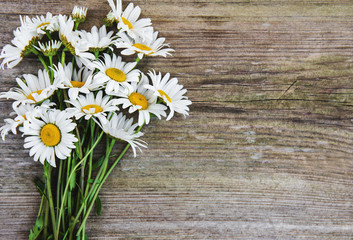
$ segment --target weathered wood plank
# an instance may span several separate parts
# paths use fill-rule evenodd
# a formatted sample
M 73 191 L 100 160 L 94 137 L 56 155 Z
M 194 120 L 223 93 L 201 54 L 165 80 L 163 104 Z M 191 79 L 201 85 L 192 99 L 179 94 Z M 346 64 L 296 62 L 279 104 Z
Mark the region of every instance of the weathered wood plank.
M 147 59 L 143 62 L 145 70 L 154 68 L 163 72 L 170 72 L 184 84 L 193 103 L 189 118 L 178 117 L 168 122 L 153 122 L 144 129 L 144 139 L 150 147 L 136 158 L 127 155 L 102 189 L 103 212 L 101 216 L 92 215 L 88 227 L 90 239 L 338 239 L 352 239 L 353 233 L 352 146 L 353 142 L 352 115 L 353 88 L 352 75 L 353 22 L 352 1 L 254 1 L 236 0 L 188 1 L 155 0 L 134 2 L 142 8 L 143 15 L 150 18 L 161 35 L 166 37 L 176 51 L 172 58 Z M 10 136 L 5 143 L 0 144 L 1 177 L 0 194 L 0 239 L 25 239 L 34 220 L 40 199 L 30 179 L 41 175 L 42 167 L 33 161 L 22 147 L 23 141 L 19 136 Z M 85 23 L 86 29 L 97 23 L 110 9 L 105 1 L 33 1 L 0 1 L 1 47 L 12 39 L 12 31 L 19 23 L 18 14 L 69 13 L 74 5 L 87 5 L 92 19 Z M 13 86 L 15 77 L 25 73 L 35 73 L 38 66 L 26 59 L 18 68 L 1 72 L 1 92 Z M 10 113 L 8 101 L 0 100 L 1 121 Z

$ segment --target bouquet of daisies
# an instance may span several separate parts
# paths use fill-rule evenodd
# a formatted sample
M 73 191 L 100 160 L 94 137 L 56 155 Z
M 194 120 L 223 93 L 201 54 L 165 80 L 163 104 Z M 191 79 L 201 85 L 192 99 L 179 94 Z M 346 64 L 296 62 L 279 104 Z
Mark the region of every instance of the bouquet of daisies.
M 138 69 L 138 64 L 142 58 L 153 56 L 168 56 L 173 51 L 154 30 L 150 19 L 140 18 L 141 9 L 131 3 L 123 10 L 121 0 L 117 0 L 116 5 L 112 0 L 108 0 L 111 10 L 105 17 L 103 26 L 91 28 L 90 32 L 78 30 L 79 24 L 85 21 L 87 9 L 83 7 L 74 7 L 71 16 L 46 14 L 45 16 L 29 17 L 20 17 L 21 25 L 14 32 L 14 40 L 3 48 L 0 56 L 2 69 L 15 67 L 23 58 L 30 55 L 38 57 L 44 68 L 39 70 L 37 75 L 25 74 L 15 79 L 18 86 L 0 94 L 0 98 L 13 99 L 11 118 L 4 119 L 5 123 L 0 129 L 2 140 L 10 132 L 16 134 L 19 130 L 24 138 L 24 147 L 29 149 L 29 155 L 44 165 L 44 177 L 35 179 L 35 184 L 42 196 L 40 207 L 35 223 L 29 234 L 29 239 L 87 239 L 85 232 L 86 221 L 94 205 L 99 215 L 101 211 L 101 202 L 98 195 L 104 182 L 130 146 L 135 157 L 138 149 L 146 148 L 146 143 L 141 138 L 143 134 L 140 129 L 153 118 L 170 120 L 177 113 L 188 115 L 190 101 L 185 95 L 186 91 L 176 78 L 171 78 L 169 73 L 164 74 L 151 70 L 145 74 Z M 113 158 L 112 154 L 117 142 L 125 144 L 119 155 Z M 105 144 L 105 153 L 97 156 L 96 147 Z M 131 62 L 122 61 L 124 55 L 134 55 L 136 60 Z

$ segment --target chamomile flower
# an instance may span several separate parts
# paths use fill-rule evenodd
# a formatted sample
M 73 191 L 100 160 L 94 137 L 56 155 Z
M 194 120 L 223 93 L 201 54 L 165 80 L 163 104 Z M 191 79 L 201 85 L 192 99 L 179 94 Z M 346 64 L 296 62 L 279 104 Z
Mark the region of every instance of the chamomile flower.
M 112 59 L 108 54 L 104 54 L 104 61 L 98 60 L 92 63 L 99 71 L 94 78 L 95 82 L 99 84 L 106 84 L 106 93 L 109 94 L 113 93 L 116 94 L 122 91 L 133 91 L 131 83 L 139 81 L 140 73 L 139 69 L 134 69 L 136 62 L 127 63 L 123 62 L 121 57 L 113 54 Z
M 40 106 L 37 106 L 33 104 L 18 104 L 20 105 L 13 104 L 13 108 L 14 112 L 10 113 L 10 116 L 15 116 L 14 118 L 10 118 L 4 119 L 5 123 L 5 125 L 0 128 L 1 136 L 4 141 L 5 137 L 8 133 L 10 130 L 13 134 L 17 134 L 17 127 L 21 125 L 30 118 L 37 117 L 42 108 L 49 108 L 54 105 L 56 104 L 49 102 L 49 100 L 45 100 Z
M 114 0 L 108 0 L 108 2 L 111 8 L 111 10 L 107 15 L 105 19 L 105 21 L 108 26 L 112 26 L 114 22 L 118 22 L 120 17 L 122 13 L 122 2 L 121 0 L 117 0 L 116 2 L 116 6 L 114 3 Z
M 26 28 L 30 31 L 37 33 L 40 37 L 47 33 L 45 32 L 47 31 L 49 32 L 58 31 L 58 23 L 57 16 L 53 16 L 49 11 L 45 16 L 42 15 L 31 18 L 27 16 L 21 18 L 22 28 Z
M 121 113 L 118 114 L 114 113 L 113 114 L 109 114 L 108 118 L 109 120 L 104 124 L 101 125 L 102 129 L 106 134 L 115 139 L 124 141 L 130 144 L 132 148 L 134 156 L 135 158 L 136 156 L 136 148 L 140 150 L 141 152 L 141 147 L 147 148 L 146 143 L 138 138 L 144 135 L 140 132 L 136 133 L 136 129 L 138 125 L 137 123 L 133 124 L 133 119 L 126 119 L 126 116 L 125 116 Z
M 164 44 L 165 38 L 158 38 L 158 32 L 153 32 L 155 33 L 151 33 L 151 37 L 146 38 L 138 37 L 134 39 L 129 38 L 125 33 L 119 33 L 119 37 L 115 43 L 116 48 L 125 48 L 121 53 L 123 55 L 131 55 L 137 53 L 139 58 L 142 59 L 144 55 L 151 56 L 161 56 L 165 57 L 171 54 L 174 50 L 170 48 L 162 48 L 170 45 Z
M 122 9 L 122 0 L 117 0 L 115 5 L 113 0 L 108 0 L 110 6 L 112 10 L 107 14 L 105 21 L 108 26 L 112 26 L 115 21 L 117 24 L 117 28 L 121 31 L 126 32 L 130 37 L 135 38 L 139 36 L 144 38 L 144 36 L 150 36 L 145 32 L 153 32 L 152 24 L 149 18 L 138 19 L 141 13 L 141 10 L 139 6 L 134 7 L 133 2 L 129 4 L 123 12 Z
M 147 33 L 153 33 L 153 29 L 151 26 L 152 24 L 150 19 L 148 18 L 143 18 L 138 20 L 139 17 L 141 13 L 141 10 L 139 6 L 134 7 L 133 3 L 130 3 L 126 8 L 122 14 L 122 15 L 118 17 L 119 21 L 117 26 L 120 31 L 126 32 L 130 37 L 134 39 L 139 36 L 143 38 L 151 36 Z
M 16 81 L 20 88 L 14 88 L 7 92 L 0 94 L 0 98 L 4 98 L 16 100 L 15 102 L 16 104 L 23 103 L 39 103 L 48 98 L 54 93 L 57 88 L 57 84 L 54 80 L 54 84 L 50 84 L 50 79 L 48 73 L 44 70 L 38 70 L 38 76 L 30 74 L 24 74 L 23 76 L 24 80 L 16 77 Z
M 95 91 L 101 89 L 102 87 L 101 85 L 93 81 L 93 71 L 87 68 L 81 68 L 77 71 L 73 71 L 72 80 L 70 83 L 71 85 L 69 89 L 68 94 L 70 99 L 75 99 L 77 98 L 79 93 L 88 93 L 91 91 Z
M 103 91 L 99 91 L 95 97 L 93 91 L 86 95 L 81 95 L 75 100 L 68 100 L 67 102 L 74 106 L 73 108 L 69 108 L 67 109 L 77 120 L 83 117 L 87 120 L 93 117 L 100 119 L 101 124 L 105 124 L 107 121 L 107 112 L 111 112 L 118 111 L 119 109 L 116 104 L 116 100 L 110 100 L 110 96 L 107 95 L 103 97 Z
M 170 75 L 169 73 L 165 74 L 163 78 L 159 71 L 158 76 L 155 71 L 150 71 L 148 74 L 152 82 L 152 85 L 144 85 L 144 87 L 153 91 L 154 95 L 160 97 L 169 108 L 170 112 L 166 120 L 170 120 L 173 116 L 175 111 L 184 115 L 188 115 L 189 110 L 188 105 L 191 105 L 191 101 L 185 96 L 182 96 L 188 91 L 185 89 L 183 89 L 183 86 L 178 84 L 177 78 L 173 78 L 169 79 Z
M 62 83 L 57 87 L 62 88 L 69 88 L 68 93 L 70 99 L 76 99 L 79 93 L 83 93 L 87 94 L 91 91 L 98 90 L 102 86 L 93 82 L 93 72 L 87 68 L 83 67 L 78 70 L 73 70 L 73 66 L 71 62 L 66 65 L 59 64 L 58 67 L 54 66 L 54 78 L 57 82 Z
M 95 57 L 92 53 L 88 52 L 89 48 L 88 42 L 83 39 L 80 38 L 79 33 L 78 31 L 73 31 L 74 24 L 74 20 L 71 17 L 67 18 L 66 16 L 60 15 L 59 14 L 58 19 L 60 27 L 59 32 L 59 37 L 67 49 L 69 49 L 70 53 L 75 56 L 82 58 L 80 59 L 86 61 L 95 59 Z
M 0 57 L 0 59 L 4 59 L 3 60 L 0 67 L 4 70 L 5 64 L 7 68 L 12 68 L 18 64 L 23 58 L 25 56 L 26 56 L 31 53 L 35 45 L 39 38 L 37 35 L 27 29 L 23 28 L 17 28 L 14 32 L 14 39 L 11 40 L 12 45 L 10 44 L 5 45 L 1 52 Z
M 122 104 L 123 109 L 129 108 L 129 113 L 134 113 L 132 112 L 138 111 L 138 125 L 140 126 L 144 124 L 148 124 L 150 121 L 150 114 L 152 113 L 161 120 L 161 116 L 166 117 L 166 111 L 167 107 L 163 105 L 156 102 L 157 98 L 152 91 L 151 91 L 143 87 L 147 84 L 147 77 L 143 74 L 139 83 L 132 83 L 133 91 L 129 91 L 126 93 L 121 93 L 116 96 L 120 96 L 116 101 L 118 104 Z
M 77 22 L 81 23 L 85 21 L 87 12 L 87 8 L 85 7 L 81 7 L 75 6 L 73 9 L 71 16 L 73 20 L 74 19 Z
M 24 140 L 24 148 L 30 148 L 29 155 L 34 157 L 34 161 L 40 161 L 43 165 L 46 160 L 51 166 L 56 167 L 55 156 L 63 160 L 70 156 L 71 150 L 75 148 L 74 143 L 78 141 L 74 134 L 69 133 L 74 129 L 76 125 L 72 120 L 66 111 L 54 110 L 44 110 L 40 112 L 40 118 L 32 118 L 26 126 L 22 128 L 23 134 L 28 135 Z
M 39 47 L 37 47 L 35 48 L 39 50 L 46 56 L 52 56 L 56 55 L 57 52 L 60 48 L 62 44 L 62 42 L 55 40 L 51 40 L 51 41 L 44 43 L 38 42 Z
M 107 32 L 105 25 L 104 25 L 99 29 L 95 26 L 91 27 L 91 32 L 87 32 L 83 30 L 79 32 L 81 38 L 88 43 L 89 51 L 93 52 L 98 51 L 103 51 L 108 47 L 112 49 L 109 45 L 112 45 L 115 37 L 113 37 L 113 31 Z

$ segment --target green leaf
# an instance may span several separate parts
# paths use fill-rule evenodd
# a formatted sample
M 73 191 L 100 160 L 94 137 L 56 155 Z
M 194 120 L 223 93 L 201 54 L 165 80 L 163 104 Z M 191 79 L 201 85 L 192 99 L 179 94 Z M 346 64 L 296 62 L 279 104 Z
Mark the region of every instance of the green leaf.
M 33 179 L 33 181 L 38 190 L 41 194 L 42 195 L 46 197 L 45 191 L 45 187 L 46 188 L 44 183 L 38 178 L 37 177 Z
M 88 182 L 89 184 L 93 184 L 95 180 L 93 179 L 89 179 Z M 102 181 L 98 180 L 97 179 L 96 184 L 100 184 L 100 182 Z
M 92 165 L 92 169 L 94 170 L 98 168 L 103 164 L 105 157 L 104 155 L 102 156 Z
M 98 216 L 99 215 L 101 215 L 102 209 L 102 204 L 99 196 L 97 194 L 97 197 L 95 203 L 96 208 Z
M 33 240 L 37 239 L 43 229 L 43 224 L 44 220 L 43 219 L 43 214 L 41 217 L 37 218 L 35 224 L 31 230 L 30 228 L 29 240 Z
M 73 190 L 75 188 L 76 182 L 76 171 L 75 171 L 72 176 L 70 180 L 70 190 Z

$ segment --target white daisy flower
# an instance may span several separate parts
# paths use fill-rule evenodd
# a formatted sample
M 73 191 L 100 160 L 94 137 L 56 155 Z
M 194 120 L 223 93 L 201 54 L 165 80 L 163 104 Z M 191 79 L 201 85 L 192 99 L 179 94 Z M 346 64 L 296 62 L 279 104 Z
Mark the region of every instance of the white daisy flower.
M 20 105 L 13 104 L 13 108 L 14 112 L 10 113 L 10 116 L 15 116 L 14 118 L 10 118 L 4 119 L 4 120 L 6 124 L 0 128 L 1 136 L 4 141 L 5 137 L 8 133 L 10 130 L 13 134 L 17 134 L 17 127 L 21 125 L 26 121 L 34 117 L 37 117 L 39 113 L 41 108 L 49 108 L 54 105 L 56 104 L 49 102 L 49 100 L 45 100 L 40 106 L 36 106 L 33 104 L 18 104 Z
M 120 17 L 122 13 L 122 2 L 121 0 L 117 0 L 116 2 L 116 6 L 114 3 L 114 0 L 108 0 L 108 2 L 112 10 L 108 13 L 105 19 L 105 23 L 106 22 L 108 26 L 112 26 L 114 22 L 118 22 Z
M 87 8 L 85 7 L 81 7 L 75 6 L 73 9 L 71 16 L 75 21 L 81 23 L 85 21 L 87 12 Z
M 110 96 L 107 95 L 103 97 L 103 91 L 99 91 L 95 97 L 93 92 L 91 92 L 85 96 L 80 94 L 76 100 L 70 100 L 66 101 L 75 107 L 66 109 L 77 119 L 84 117 L 87 120 L 93 117 L 98 118 L 103 125 L 107 122 L 106 113 L 111 112 L 118 111 L 119 109 L 116 104 L 116 100 L 110 100 Z
M 156 103 L 157 98 L 152 91 L 151 91 L 143 87 L 147 84 L 147 76 L 143 75 L 138 85 L 136 82 L 132 83 L 133 91 L 129 91 L 125 94 L 126 93 L 120 93 L 116 95 L 120 97 L 115 101 L 119 104 L 122 104 L 123 109 L 129 108 L 129 113 L 134 113 L 132 112 L 138 111 L 138 125 L 140 126 L 144 124 L 148 124 L 150 120 L 150 113 L 154 114 L 157 118 L 161 119 L 161 116 L 166 117 L 166 111 L 167 107 L 161 104 Z
M 112 45 L 115 37 L 113 37 L 113 31 L 107 32 L 105 25 L 104 25 L 99 29 L 95 26 L 91 27 L 91 32 L 87 32 L 83 30 L 79 32 L 81 38 L 88 43 L 89 51 L 93 52 L 98 51 L 103 51 L 108 47 L 112 49 L 109 45 Z
M 51 40 L 51 41 L 44 43 L 38 42 L 39 47 L 37 47 L 35 48 L 39 50 L 46 56 L 52 56 L 56 55 L 57 52 L 60 48 L 62 44 L 62 42 L 55 40 Z
M 38 70 L 38 76 L 30 74 L 24 74 L 23 76 L 24 80 L 16 77 L 16 81 L 20 88 L 14 88 L 7 92 L 0 94 L 0 98 L 4 98 L 16 100 L 15 102 L 16 104 L 23 103 L 39 103 L 43 101 L 53 95 L 53 94 L 57 88 L 57 84 L 54 80 L 54 84 L 50 84 L 50 79 L 48 73 L 44 70 Z
M 92 53 L 88 52 L 89 48 L 88 42 L 83 39 L 81 39 L 79 35 L 79 31 L 73 31 L 74 24 L 74 20 L 63 15 L 59 15 L 58 18 L 60 27 L 59 32 L 59 37 L 60 39 L 68 50 L 69 50 L 72 55 L 77 56 L 81 58 L 81 60 L 87 61 L 95 59 L 95 57 Z
M 93 82 L 93 72 L 87 68 L 83 67 L 78 70 L 73 70 L 73 66 L 71 62 L 66 65 L 59 64 L 57 68 L 55 65 L 54 74 L 54 78 L 58 83 L 62 83 L 57 87 L 62 88 L 69 88 L 68 93 L 70 99 L 76 99 L 79 93 L 83 93 L 87 94 L 91 91 L 99 90 L 102 86 Z
M 147 32 L 152 33 L 153 31 L 151 20 L 149 18 L 145 18 L 138 20 L 142 10 L 138 6 L 134 7 L 133 3 L 130 3 L 123 12 L 122 9 L 122 0 L 117 0 L 115 5 L 113 0 L 108 0 L 109 4 L 112 9 L 107 15 L 105 20 L 106 20 L 108 26 L 112 26 L 115 21 L 117 24 L 117 28 L 121 31 L 126 32 L 130 37 L 135 38 L 138 36 L 143 37 L 148 36 Z
M 12 68 L 18 64 L 23 58 L 25 56 L 31 53 L 33 49 L 33 47 L 36 43 L 38 41 L 39 37 L 28 30 L 24 28 L 17 28 L 14 32 L 14 36 L 15 36 L 13 40 L 11 40 L 12 45 L 10 44 L 5 45 L 1 52 L 0 57 L 0 59 L 4 59 L 3 60 L 0 67 L 4 70 L 5 64 L 7 68 Z
M 40 114 L 40 119 L 35 118 L 30 120 L 27 126 L 22 128 L 24 135 L 30 135 L 24 139 L 24 148 L 30 148 L 29 155 L 34 157 L 35 162 L 39 160 L 43 165 L 45 160 L 52 166 L 56 168 L 55 156 L 61 159 L 65 159 L 70 156 L 71 150 L 75 148 L 74 142 L 78 141 L 74 134 L 69 133 L 74 129 L 76 125 L 69 116 L 66 111 L 52 110 L 43 110 Z
M 89 93 L 90 91 L 94 91 L 98 90 L 102 88 L 101 84 L 99 84 L 93 81 L 93 71 L 87 68 L 83 67 L 84 68 L 80 68 L 77 72 L 76 69 L 73 73 L 72 80 L 70 83 L 72 87 L 69 88 L 69 92 L 68 92 L 70 99 L 75 99 L 77 98 L 79 93 Z
M 140 150 L 141 152 L 141 147 L 147 148 L 146 143 L 138 138 L 144 135 L 140 132 L 136 133 L 136 129 L 138 125 L 137 123 L 133 124 L 133 119 L 126 119 L 126 117 L 121 113 L 120 112 L 118 116 L 116 113 L 112 113 L 114 114 L 109 114 L 108 119 L 110 120 L 104 124 L 102 124 L 102 130 L 108 135 L 115 139 L 125 141 L 131 145 L 133 152 L 135 158 L 136 156 L 136 148 Z
M 118 29 L 120 29 L 120 31 L 126 32 L 130 37 L 134 39 L 139 36 L 143 38 L 151 36 L 149 33 L 153 33 L 153 29 L 151 26 L 152 24 L 150 19 L 149 18 L 145 18 L 137 20 L 141 14 L 141 10 L 139 6 L 134 7 L 133 3 L 130 3 L 126 8 L 122 14 L 123 15 L 119 16 Z
M 119 37 L 115 43 L 116 48 L 125 48 L 121 53 L 123 55 L 131 55 L 137 53 L 141 60 L 144 55 L 151 56 L 161 56 L 165 57 L 171 54 L 174 50 L 170 48 L 166 48 L 162 49 L 164 47 L 170 45 L 164 44 L 165 38 L 158 38 L 158 32 L 154 32 L 150 38 L 145 38 L 137 37 L 134 39 L 129 38 L 126 34 L 122 33 L 117 34 Z
M 47 33 L 45 32 L 47 31 L 51 32 L 58 31 L 58 21 L 57 16 L 53 16 L 49 11 L 45 16 L 42 15 L 31 18 L 27 16 L 26 16 L 22 18 L 21 16 L 21 22 L 22 26 L 20 27 L 26 28 L 30 31 L 35 32 L 40 37 Z
M 185 89 L 183 89 L 183 86 L 178 84 L 177 78 L 173 78 L 169 79 L 170 75 L 169 73 L 165 74 L 163 78 L 161 72 L 157 75 L 155 71 L 150 71 L 148 74 L 152 82 L 152 85 L 148 84 L 144 85 L 145 88 L 152 90 L 155 96 L 160 97 L 169 108 L 170 112 L 166 120 L 170 120 L 174 115 L 174 111 L 183 114 L 184 116 L 187 115 L 189 110 L 188 105 L 191 105 L 192 102 L 185 96 L 182 96 L 188 91 Z
M 104 54 L 104 61 L 98 60 L 92 63 L 99 71 L 94 77 L 94 81 L 99 84 L 106 84 L 106 93 L 109 94 L 113 93 L 117 94 L 121 91 L 134 91 L 130 83 L 139 81 L 140 73 L 139 69 L 134 69 L 137 63 L 135 62 L 127 63 L 123 62 L 121 56 L 117 57 L 114 53 L 112 59 L 108 54 Z

